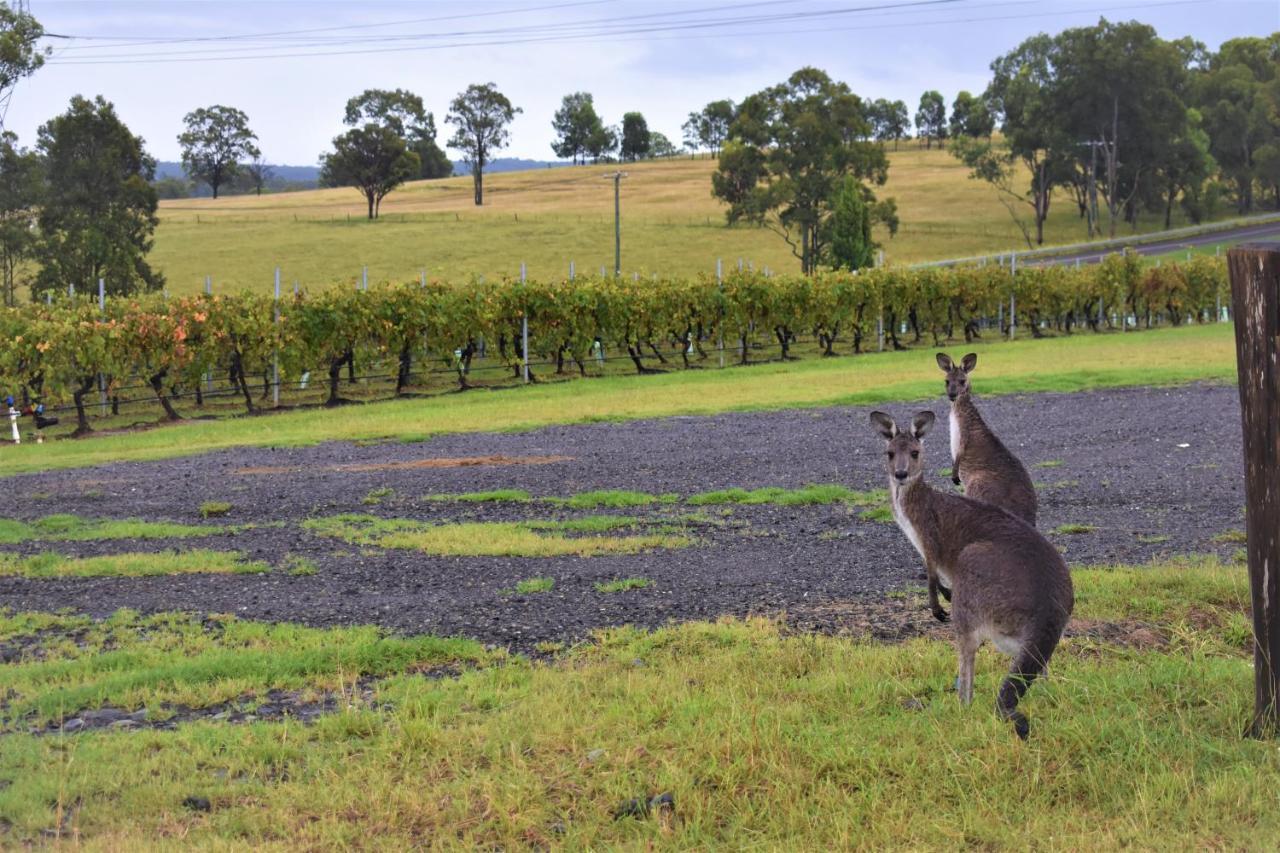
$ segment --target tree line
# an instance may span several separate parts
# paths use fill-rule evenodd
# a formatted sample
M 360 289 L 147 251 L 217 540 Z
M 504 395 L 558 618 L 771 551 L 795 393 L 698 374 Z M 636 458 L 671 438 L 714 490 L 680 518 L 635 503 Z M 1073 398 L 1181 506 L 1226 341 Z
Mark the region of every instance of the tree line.
M 717 276 L 636 280 L 611 276 L 545 281 L 431 281 L 297 292 L 279 300 L 246 292 L 165 299 L 157 295 L 107 299 L 105 306 L 82 294 L 0 311 L 0 385 L 15 397 L 52 407 L 69 403 L 76 409 L 80 434 L 90 430 L 86 407 L 104 376 L 111 397 L 128 386 L 147 388 L 170 420 L 181 417 L 174 397 L 193 397 L 199 405 L 205 377 L 218 375 L 251 413 L 269 396 L 273 365 L 279 365 L 281 381 L 295 382 L 308 372 L 328 377 L 328 403 L 340 404 L 341 376 L 391 361 L 397 395 L 409 390 L 416 364 L 454 375 L 460 389 L 468 389 L 472 363 L 483 351 L 518 378 L 527 356 L 535 382 L 543 371 L 588 375 L 605 349 L 629 359 L 642 375 L 661 367 L 693 367 L 718 356 L 746 363 L 761 344 L 776 346 L 785 360 L 800 335 L 813 336 L 823 357 L 864 352 L 883 346 L 892 349 L 1007 333 L 1013 321 L 1021 334 L 1038 335 L 1214 320 L 1227 285 L 1224 261 L 1202 256 L 1181 264 L 1145 267 L 1137 256 L 1117 254 L 1090 268 L 1027 267 L 1014 274 L 1002 266 L 841 271 L 775 276 L 749 270 Z

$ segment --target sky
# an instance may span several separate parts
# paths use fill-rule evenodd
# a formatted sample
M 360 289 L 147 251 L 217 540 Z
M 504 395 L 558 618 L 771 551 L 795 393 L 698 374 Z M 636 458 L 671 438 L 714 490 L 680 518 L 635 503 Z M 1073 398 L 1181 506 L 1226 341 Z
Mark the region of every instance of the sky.
M 72 95 L 103 95 L 158 160 L 178 160 L 182 116 L 195 108 L 220 104 L 245 110 L 267 162 L 311 166 L 342 128 L 344 102 L 367 88 L 404 88 L 419 94 L 435 115 L 442 146 L 450 132 L 444 120 L 450 100 L 470 83 L 493 82 L 522 112 L 513 123 L 507 156 L 553 160 L 551 118 L 565 93 L 587 91 L 606 123 L 620 123 L 622 113 L 635 110 L 679 145 L 685 117 L 713 99 L 742 97 L 778 82 L 806 64 L 821 68 L 865 98 L 903 99 L 914 112 L 922 91 L 937 88 L 949 102 L 959 90 L 982 91 L 991 61 L 1033 34 L 1096 23 L 1099 17 L 1147 22 L 1165 39 L 1191 35 L 1213 49 L 1229 38 L 1280 31 L 1280 3 L 1275 0 L 1071 0 L 745 0 L 436 0 L 425 2 L 278 0 L 161 0 L 142 2 L 29 0 L 30 9 L 52 37 L 44 42 L 54 50 L 45 67 L 16 87 L 3 125 L 32 146 L 38 126 L 65 109 Z

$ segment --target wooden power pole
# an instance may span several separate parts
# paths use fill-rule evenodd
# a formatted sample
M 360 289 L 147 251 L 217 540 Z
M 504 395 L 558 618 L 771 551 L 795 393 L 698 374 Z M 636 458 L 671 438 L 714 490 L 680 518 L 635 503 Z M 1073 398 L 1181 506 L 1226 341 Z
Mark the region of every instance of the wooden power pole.
M 1246 531 L 1254 633 L 1255 713 L 1248 732 L 1257 738 L 1280 733 L 1280 552 L 1280 243 L 1248 243 L 1229 250 L 1228 263 L 1234 313 L 1246 482 Z

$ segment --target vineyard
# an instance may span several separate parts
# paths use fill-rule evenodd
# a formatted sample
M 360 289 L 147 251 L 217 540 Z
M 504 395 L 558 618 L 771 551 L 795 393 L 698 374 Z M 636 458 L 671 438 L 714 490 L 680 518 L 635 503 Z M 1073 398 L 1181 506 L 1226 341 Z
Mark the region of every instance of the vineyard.
M 284 391 L 297 403 L 341 404 L 343 378 L 384 379 L 379 393 L 400 395 L 435 388 L 474 388 L 481 368 L 505 382 L 596 375 L 620 364 L 637 373 L 746 363 L 768 357 L 792 359 L 800 352 L 831 356 L 1000 335 L 1070 334 L 1202 322 L 1219 317 L 1226 285 L 1225 265 L 1216 258 L 1198 257 L 1181 264 L 1147 267 L 1131 255 L 1114 255 L 1092 268 L 1026 267 L 1014 272 L 1001 266 L 830 272 L 811 277 L 769 275 L 749 270 L 695 278 L 581 278 L 560 281 L 474 280 L 461 284 L 436 281 L 286 294 L 278 300 L 253 294 L 100 299 L 82 294 L 0 312 L 0 382 L 22 405 L 43 404 L 45 412 L 74 411 L 77 433 L 88 432 L 91 406 L 157 405 L 169 420 L 180 419 L 179 404 L 239 404 L 249 413 L 278 404 Z

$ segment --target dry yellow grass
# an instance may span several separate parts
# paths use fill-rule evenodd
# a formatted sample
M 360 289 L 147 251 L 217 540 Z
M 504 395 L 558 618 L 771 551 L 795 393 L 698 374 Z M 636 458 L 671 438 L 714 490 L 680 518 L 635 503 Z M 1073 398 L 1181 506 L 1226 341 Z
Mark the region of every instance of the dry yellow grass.
M 407 184 L 384 200 L 380 222 L 365 220 L 363 196 L 348 187 L 277 195 L 165 201 L 152 260 L 169 278 L 169 289 L 179 293 L 197 291 L 209 274 L 219 290 L 247 287 L 264 292 L 271 287 L 274 266 L 280 265 L 286 287 L 296 280 L 309 287 L 354 282 L 366 265 L 372 280 L 413 280 L 425 267 L 432 276 L 458 280 L 474 275 L 517 275 L 522 260 L 533 277 L 565 276 L 571 259 L 582 272 L 613 266 L 613 192 L 605 177 L 618 167 L 599 165 L 487 175 L 484 208 L 473 206 L 470 177 Z M 714 270 L 717 257 L 732 265 L 740 258 L 780 271 L 795 271 L 799 265 L 782 239 L 761 227 L 725 227 L 723 205 L 711 195 L 712 158 L 664 160 L 627 165 L 623 189 L 623 268 L 628 272 L 690 275 Z M 966 168 L 945 151 L 918 149 L 912 142 L 890 156 L 889 182 L 877 194 L 897 199 L 902 225 L 896 237 L 880 234 L 889 262 L 901 264 L 1026 246 L 991 186 L 968 179 Z M 1084 228 L 1066 196 L 1059 193 L 1046 231 L 1049 243 L 1081 241 Z

